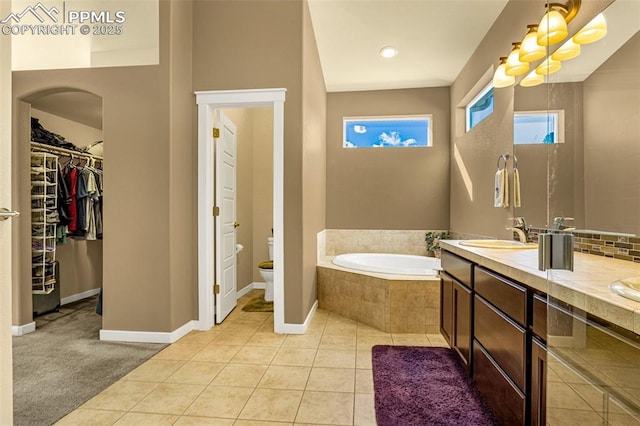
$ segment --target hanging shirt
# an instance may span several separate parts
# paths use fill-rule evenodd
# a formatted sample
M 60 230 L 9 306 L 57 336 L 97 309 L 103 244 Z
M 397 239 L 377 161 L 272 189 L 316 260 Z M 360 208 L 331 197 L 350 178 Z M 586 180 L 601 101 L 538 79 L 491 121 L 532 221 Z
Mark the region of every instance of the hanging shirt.
M 74 234 L 75 237 L 84 237 L 86 232 L 86 204 L 88 195 L 86 184 L 86 175 L 83 173 L 84 169 L 82 170 L 78 170 L 77 177 L 76 205 L 77 215 L 77 225 Z
M 57 192 L 57 206 L 60 222 L 60 226 L 68 225 L 71 221 L 72 218 L 69 210 L 71 202 L 71 196 L 62 169 L 59 167 L 58 171 Z
M 88 195 L 85 202 L 85 211 L 86 225 L 85 227 L 87 240 L 97 240 L 96 231 L 96 225 L 95 208 L 99 198 L 98 189 L 94 172 L 86 167 L 82 173 L 85 178 L 87 193 Z
M 78 172 L 77 168 L 73 167 L 69 167 L 65 178 L 70 195 L 71 200 L 69 206 L 70 221 L 68 227 L 70 233 L 74 233 L 77 228 L 77 180 Z

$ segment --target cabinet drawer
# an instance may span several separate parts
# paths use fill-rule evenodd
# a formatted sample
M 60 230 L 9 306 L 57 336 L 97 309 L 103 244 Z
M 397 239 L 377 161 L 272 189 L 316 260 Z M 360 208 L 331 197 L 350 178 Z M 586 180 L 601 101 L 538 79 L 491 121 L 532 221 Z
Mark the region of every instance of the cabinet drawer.
M 521 286 L 482 268 L 476 268 L 474 286 L 476 293 L 480 295 L 520 324 L 524 326 L 526 323 L 526 288 Z
M 546 297 L 536 294 L 534 294 L 533 297 L 532 312 L 533 310 L 532 329 L 533 333 L 539 337 L 546 342 L 547 328 L 547 302 Z
M 474 319 L 475 329 L 475 338 L 480 342 L 495 361 L 521 390 L 525 390 L 526 344 L 526 330 L 518 325 L 481 298 L 476 295 Z
M 441 266 L 444 270 L 463 284 L 470 288 L 472 287 L 472 278 L 473 264 L 470 262 L 456 255 L 445 250 L 441 251 Z
M 474 366 L 473 368 L 474 374 L 473 379 L 474 383 L 483 396 L 488 405 L 491 409 L 500 425 L 525 425 L 525 408 L 526 404 L 524 394 L 512 384 L 508 378 L 500 368 L 495 364 L 491 358 L 478 342 L 474 340 L 473 362 Z

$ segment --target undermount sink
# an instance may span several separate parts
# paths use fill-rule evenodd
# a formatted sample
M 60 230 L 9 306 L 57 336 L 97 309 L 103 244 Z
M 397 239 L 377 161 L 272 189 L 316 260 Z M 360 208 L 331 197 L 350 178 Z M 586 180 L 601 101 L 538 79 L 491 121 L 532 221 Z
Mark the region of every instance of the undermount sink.
M 612 282 L 610 285 L 610 289 L 615 293 L 626 298 L 640 302 L 640 276 L 634 277 L 627 278 Z
M 537 243 L 525 243 L 517 241 L 509 240 L 502 240 L 482 239 L 472 240 L 463 240 L 459 242 L 460 245 L 483 248 L 502 249 L 532 249 L 537 248 Z

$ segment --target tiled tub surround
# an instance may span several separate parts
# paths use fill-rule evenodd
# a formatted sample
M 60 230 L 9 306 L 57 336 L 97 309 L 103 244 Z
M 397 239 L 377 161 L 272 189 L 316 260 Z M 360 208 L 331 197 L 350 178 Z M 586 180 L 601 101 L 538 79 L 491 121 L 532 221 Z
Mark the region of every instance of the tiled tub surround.
M 547 284 L 547 272 L 538 270 L 538 250 L 529 250 L 490 249 L 461 246 L 458 240 L 449 240 L 441 243 L 442 247 L 471 261 L 550 295 L 577 308 L 632 332 L 640 335 L 640 302 L 627 299 L 610 291 L 609 284 L 614 281 L 629 277 L 640 276 L 640 263 L 576 252 L 574 260 L 574 271 L 555 270 L 550 272 L 551 280 Z
M 382 274 L 356 271 L 334 265 L 330 256 L 322 259 L 318 262 L 317 271 L 318 307 L 389 333 L 418 333 L 439 334 L 439 309 L 440 289 L 438 277 L 423 277 Z
M 397 254 L 426 255 L 425 234 L 428 230 L 354 230 L 328 229 L 321 232 L 318 236 L 318 255 L 320 259 L 326 256 L 334 256 L 347 253 L 388 253 Z M 433 230 L 440 232 L 441 230 Z

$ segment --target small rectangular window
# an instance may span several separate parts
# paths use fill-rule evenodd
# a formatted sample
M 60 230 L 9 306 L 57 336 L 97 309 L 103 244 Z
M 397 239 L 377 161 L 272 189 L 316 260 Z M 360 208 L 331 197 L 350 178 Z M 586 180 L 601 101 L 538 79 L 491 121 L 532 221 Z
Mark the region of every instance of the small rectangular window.
M 432 145 L 432 136 L 431 115 L 413 116 L 373 117 L 355 117 L 343 119 L 343 148 L 397 147 L 428 147 Z
M 492 83 L 487 84 L 465 108 L 466 114 L 466 131 L 468 132 L 492 113 L 494 109 L 494 92 Z
M 553 111 L 536 111 L 514 112 L 514 144 L 547 144 L 560 143 L 564 142 L 564 111 L 559 110 Z

